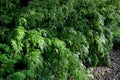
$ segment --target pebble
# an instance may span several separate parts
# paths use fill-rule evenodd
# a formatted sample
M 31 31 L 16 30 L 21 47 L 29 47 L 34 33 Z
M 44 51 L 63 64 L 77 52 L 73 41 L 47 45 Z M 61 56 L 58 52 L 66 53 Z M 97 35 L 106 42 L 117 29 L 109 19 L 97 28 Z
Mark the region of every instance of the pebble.
M 96 70 L 93 70 L 93 74 L 95 78 L 95 80 L 120 80 L 120 51 L 112 50 L 114 51 L 111 51 L 110 57 L 112 65 L 110 68 L 106 67 L 98 67 L 94 69 Z M 98 75 L 99 73 L 99 77 Z

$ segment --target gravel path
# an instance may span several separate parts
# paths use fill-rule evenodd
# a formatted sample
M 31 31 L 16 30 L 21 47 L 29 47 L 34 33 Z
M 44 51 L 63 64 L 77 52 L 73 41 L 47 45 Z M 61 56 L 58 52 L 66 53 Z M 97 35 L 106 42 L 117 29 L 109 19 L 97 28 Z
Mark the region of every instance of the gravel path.
M 93 72 L 93 74 L 95 78 L 95 80 L 120 80 L 120 50 L 112 50 L 110 55 L 111 63 L 112 63 L 111 67 L 107 68 L 109 67 L 97 67 Z

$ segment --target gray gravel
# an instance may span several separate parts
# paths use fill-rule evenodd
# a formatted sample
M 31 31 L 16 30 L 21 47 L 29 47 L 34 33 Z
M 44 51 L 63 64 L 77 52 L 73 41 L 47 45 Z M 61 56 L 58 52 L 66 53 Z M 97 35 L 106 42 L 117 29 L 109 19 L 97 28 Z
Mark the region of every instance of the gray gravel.
M 93 70 L 93 74 L 95 78 L 95 80 L 120 80 L 120 50 L 112 50 L 110 55 L 111 63 L 111 67 L 98 67 Z

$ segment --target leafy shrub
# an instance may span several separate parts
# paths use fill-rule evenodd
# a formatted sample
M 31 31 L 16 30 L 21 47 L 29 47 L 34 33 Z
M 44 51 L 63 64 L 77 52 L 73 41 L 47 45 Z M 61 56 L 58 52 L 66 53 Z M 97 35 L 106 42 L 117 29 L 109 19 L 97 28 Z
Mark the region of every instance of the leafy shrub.
M 14 79 L 21 80 L 29 79 L 30 80 L 38 79 L 45 80 L 65 80 L 69 79 L 82 80 L 90 80 L 90 73 L 86 70 L 85 66 L 89 67 L 90 66 L 105 65 L 110 66 L 109 56 L 109 52 L 112 46 L 112 36 L 111 29 L 119 25 L 119 19 L 120 19 L 119 15 L 120 1 L 116 0 L 114 2 L 111 0 L 99 0 L 101 1 L 95 0 L 57 0 L 15 0 L 17 1 L 9 0 L 1 0 L 0 3 L 1 7 L 0 12 L 1 12 L 0 19 L 0 79 L 5 79 L 10 80 Z
M 120 47 L 120 28 L 118 27 L 114 27 L 113 29 L 112 27 L 113 40 L 113 48 L 116 49 L 120 49 L 119 45 Z
M 67 49 L 64 42 L 59 40 L 60 39 L 52 38 L 46 38 L 42 37 L 42 34 L 43 30 L 35 30 L 37 29 L 30 30 L 26 32 L 26 30 L 21 26 L 17 26 L 13 32 L 14 34 L 10 36 L 14 38 L 11 39 L 11 43 L 9 46 L 6 44 L 2 44 L 0 45 L 0 49 L 5 49 L 6 53 L 1 52 L 0 61 L 1 68 L 0 70 L 1 74 L 0 77 L 7 80 L 13 80 L 11 79 L 19 80 L 23 80 L 27 79 L 31 80 L 35 79 L 48 80 L 48 79 L 53 80 L 55 79 L 60 80 L 66 80 L 70 77 L 72 77 L 74 79 L 82 79 L 89 80 L 90 78 L 90 74 L 84 69 L 86 69 L 85 66 L 84 67 L 81 61 L 80 61 L 78 56 L 69 51 L 69 49 Z M 11 46 L 11 47 L 10 51 L 6 50 L 10 48 L 8 47 Z M 83 73 L 82 75 L 80 74 Z

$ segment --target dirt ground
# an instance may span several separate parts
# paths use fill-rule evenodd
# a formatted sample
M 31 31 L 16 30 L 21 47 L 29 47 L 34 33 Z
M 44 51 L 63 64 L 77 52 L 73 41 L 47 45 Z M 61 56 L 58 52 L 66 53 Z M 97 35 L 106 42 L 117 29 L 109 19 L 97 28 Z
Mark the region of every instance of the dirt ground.
M 95 78 L 95 80 L 120 80 L 120 50 L 112 50 L 110 55 L 111 63 L 111 67 L 98 67 L 94 69 L 93 74 Z

